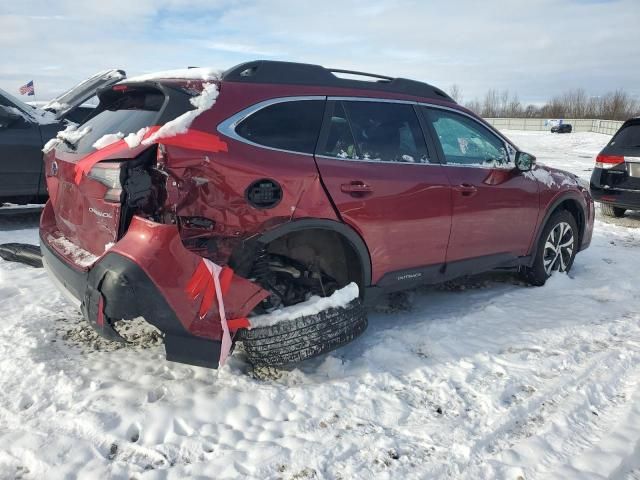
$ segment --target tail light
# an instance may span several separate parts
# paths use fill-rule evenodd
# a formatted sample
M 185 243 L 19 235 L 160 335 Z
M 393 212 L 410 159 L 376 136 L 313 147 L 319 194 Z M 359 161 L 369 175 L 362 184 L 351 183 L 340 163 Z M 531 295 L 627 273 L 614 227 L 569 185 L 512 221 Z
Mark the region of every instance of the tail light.
M 623 156 L 599 154 L 596 159 L 596 167 L 598 168 L 609 169 L 618 165 L 624 163 L 624 158 Z
M 120 179 L 121 169 L 121 162 L 101 162 L 93 166 L 88 175 L 88 177 L 106 186 L 108 189 L 105 194 L 104 199 L 111 202 L 120 202 L 122 190 L 122 187 Z

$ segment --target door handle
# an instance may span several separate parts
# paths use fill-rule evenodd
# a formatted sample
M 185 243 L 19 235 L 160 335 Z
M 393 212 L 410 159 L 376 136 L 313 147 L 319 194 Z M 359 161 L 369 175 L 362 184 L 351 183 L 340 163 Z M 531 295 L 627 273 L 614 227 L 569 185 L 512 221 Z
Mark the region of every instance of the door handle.
M 455 190 L 463 196 L 467 197 L 471 197 L 477 193 L 477 188 L 473 185 L 465 183 L 460 185 L 456 187 L 454 187 Z
M 374 192 L 373 191 L 372 186 L 368 185 L 361 181 L 353 181 L 349 183 L 341 184 L 340 188 L 343 193 L 348 193 L 354 195 L 360 195 Z

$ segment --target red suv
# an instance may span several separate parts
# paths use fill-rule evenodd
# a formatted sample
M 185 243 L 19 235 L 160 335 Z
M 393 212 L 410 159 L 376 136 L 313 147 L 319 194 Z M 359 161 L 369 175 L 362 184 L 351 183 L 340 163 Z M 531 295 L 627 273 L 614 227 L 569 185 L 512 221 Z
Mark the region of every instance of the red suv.
M 535 165 L 535 157 L 523 152 L 492 127 L 433 86 L 415 81 L 287 62 L 255 61 L 237 66 L 217 76 L 199 68 L 127 80 L 99 92 L 100 104 L 90 120 L 71 132 L 62 133 L 45 157 L 49 200 L 42 215 L 40 233 L 44 263 L 55 282 L 80 306 L 87 321 L 108 338 L 119 339 L 115 321 L 142 317 L 163 332 L 168 360 L 216 368 L 229 352 L 235 339 L 241 339 L 250 358 L 280 365 L 315 355 L 351 340 L 367 327 L 361 304 L 381 294 L 494 269 L 520 270 L 532 284 L 541 285 L 555 271 L 569 271 L 577 252 L 590 245 L 595 207 L 587 189 L 570 173 Z M 312 295 L 328 302 L 311 302 Z

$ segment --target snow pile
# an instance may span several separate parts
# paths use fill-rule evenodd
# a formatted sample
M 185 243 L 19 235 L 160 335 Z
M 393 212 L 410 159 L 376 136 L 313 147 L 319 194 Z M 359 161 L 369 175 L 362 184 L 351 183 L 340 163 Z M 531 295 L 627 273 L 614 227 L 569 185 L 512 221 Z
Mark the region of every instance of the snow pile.
M 118 132 L 114 134 L 107 134 L 98 139 L 92 146 L 94 148 L 98 150 L 117 142 L 123 138 L 125 134 Z
M 124 138 L 124 139 L 127 144 L 131 149 L 135 148 L 140 145 L 145 135 L 148 131 L 150 127 L 143 127 L 135 133 L 131 133 Z
M 500 272 L 473 278 L 473 288 L 448 289 L 423 287 L 391 298 L 392 311 L 368 310 L 369 328 L 356 342 L 292 368 L 276 371 L 271 379 L 253 377 L 239 347 L 220 372 L 165 361 L 163 349 L 150 338 L 145 348 L 125 346 L 116 350 L 87 337 L 89 329 L 76 308 L 69 306 L 42 269 L 0 261 L 0 478 L 164 479 L 205 478 L 288 479 L 560 479 L 567 480 L 640 478 L 640 303 L 637 282 L 640 265 L 640 212 L 621 219 L 602 218 L 599 212 L 591 248 L 579 253 L 570 275 L 557 275 L 542 288 L 526 287 L 514 276 Z M 543 162 L 588 178 L 596 155 L 610 138 L 599 134 L 572 134 L 552 137 L 544 132 L 513 132 L 507 136 Z M 38 214 L 0 218 L 0 242 L 38 243 Z
M 55 237 L 48 235 L 48 242 L 66 256 L 70 256 L 76 265 L 83 267 L 91 266 L 99 257 L 83 249 L 63 236 Z
M 45 108 L 48 110 L 52 110 L 56 112 L 60 112 L 69 109 L 70 106 L 68 104 L 59 102 L 54 100 L 47 103 L 43 108 Z
M 57 133 L 57 138 L 59 139 L 75 145 L 75 144 L 91 131 L 91 126 L 87 126 L 79 130 L 76 125 L 68 125 L 66 129 Z
M 63 131 L 59 131 L 54 139 L 49 140 L 44 146 L 42 150 L 45 154 L 53 149 L 62 141 L 75 145 L 76 143 L 91 131 L 91 126 L 87 126 L 79 130 L 76 124 L 69 124 Z
M 151 81 L 161 79 L 185 79 L 211 81 L 219 79 L 221 74 L 220 70 L 212 68 L 191 68 L 189 69 L 177 69 L 165 71 L 162 71 L 131 77 L 125 80 L 125 83 Z
M 56 148 L 59 143 L 59 139 L 58 139 L 54 137 L 48 141 L 47 141 L 43 147 L 42 151 L 46 154 L 48 153 L 55 148 Z
M 219 93 L 217 85 L 214 83 L 203 84 L 203 90 L 201 94 L 190 99 L 191 104 L 197 109 L 188 111 L 173 120 L 166 123 L 161 128 L 148 138 L 141 142 L 145 145 L 151 144 L 162 138 L 175 136 L 186 132 L 194 120 L 205 111 L 209 109 L 214 105 Z
M 359 295 L 359 289 L 356 283 L 352 283 L 334 292 L 331 296 L 327 297 L 312 296 L 307 301 L 288 307 L 276 310 L 268 314 L 254 316 L 250 318 L 251 328 L 257 328 L 271 326 L 282 322 L 289 321 L 306 316 L 314 315 L 330 308 L 339 308 L 347 305 Z

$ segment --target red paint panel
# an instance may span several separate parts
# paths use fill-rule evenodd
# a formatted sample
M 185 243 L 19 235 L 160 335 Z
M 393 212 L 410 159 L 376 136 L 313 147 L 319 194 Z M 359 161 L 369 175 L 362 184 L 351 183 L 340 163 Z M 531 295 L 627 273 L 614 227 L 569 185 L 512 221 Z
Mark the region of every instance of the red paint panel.
M 140 266 L 159 289 L 186 329 L 192 334 L 220 341 L 222 334 L 218 309 L 214 301 L 209 307 L 205 315 L 201 316 L 202 303 L 192 294 L 197 290 L 207 290 L 208 284 L 201 271 L 202 258 L 186 249 L 183 245 L 176 226 L 155 223 L 135 216 L 127 233 L 111 250 L 132 260 Z M 231 278 L 225 277 L 225 284 L 229 285 L 225 297 L 225 311 L 228 318 L 242 318 L 247 316 L 259 302 L 270 295 L 259 286 L 230 272 L 224 275 Z
M 358 231 L 368 246 L 372 261 L 372 279 L 374 284 L 387 272 L 442 263 L 445 259 L 451 221 L 451 195 L 449 183 L 441 165 L 419 165 L 376 162 L 365 162 L 328 159 L 318 157 L 317 162 L 324 181 L 344 221 Z M 370 187 L 371 193 L 344 192 L 342 186 L 353 182 L 362 182 Z
M 539 204 L 538 182 L 529 175 L 513 170 L 491 169 L 449 165 L 445 168 L 453 189 L 453 215 L 450 241 L 447 256 L 447 262 L 501 253 L 511 253 L 517 256 L 528 255 L 528 248 L 538 220 Z
M 168 137 L 163 137 L 155 140 L 149 144 L 144 145 L 147 149 L 149 145 L 159 143 L 167 145 L 179 146 L 179 147 L 216 153 L 222 151 L 227 151 L 227 144 L 216 135 L 192 129 L 188 129 L 185 133 L 183 133 Z M 85 157 L 76 164 L 74 180 L 76 184 L 79 184 L 83 176 L 89 173 L 92 167 L 97 163 L 106 159 L 112 158 L 122 151 L 130 150 L 130 148 L 124 140 L 120 140 L 103 148 L 95 151 Z M 148 139 L 162 127 L 158 126 L 150 126 L 143 137 L 143 142 Z

